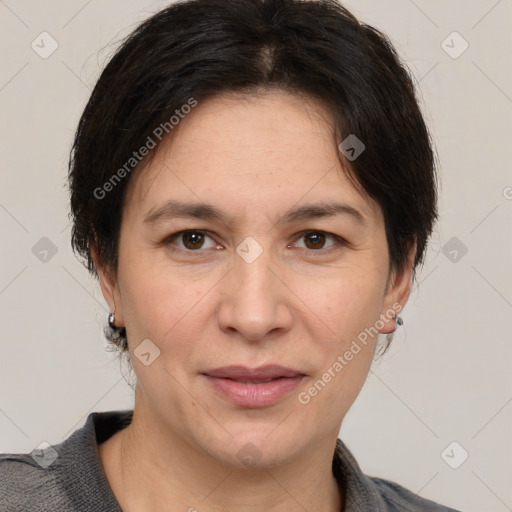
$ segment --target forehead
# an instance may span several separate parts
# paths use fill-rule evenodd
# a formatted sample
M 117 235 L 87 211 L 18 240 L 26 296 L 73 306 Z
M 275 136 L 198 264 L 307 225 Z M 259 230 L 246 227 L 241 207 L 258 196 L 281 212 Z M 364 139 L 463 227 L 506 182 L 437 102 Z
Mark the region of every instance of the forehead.
M 237 206 L 270 210 L 301 202 L 345 200 L 355 205 L 370 217 L 378 216 L 380 208 L 369 198 L 360 194 L 347 177 L 339 157 L 333 122 L 329 111 L 323 104 L 311 98 L 278 91 L 273 91 L 255 95 L 225 94 L 202 101 L 174 127 L 169 137 L 162 142 L 148 165 L 135 171 L 128 188 L 126 205 L 136 209 L 141 216 L 150 209 L 172 198 L 188 198 L 217 204 L 226 209 Z

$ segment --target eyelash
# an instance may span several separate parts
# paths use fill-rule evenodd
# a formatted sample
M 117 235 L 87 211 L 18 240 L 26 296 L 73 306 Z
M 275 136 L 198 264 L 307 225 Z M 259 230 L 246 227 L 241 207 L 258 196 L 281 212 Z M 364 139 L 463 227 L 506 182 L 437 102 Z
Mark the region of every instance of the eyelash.
M 325 249 L 302 249 L 310 254 L 317 255 L 333 249 L 336 245 L 341 246 L 347 246 L 350 244 L 346 240 L 339 236 L 332 233 L 319 230 L 308 230 L 300 233 L 297 241 L 309 234 L 322 234 L 333 239 L 336 243 Z M 208 231 L 199 229 L 191 229 L 187 230 L 183 230 L 172 234 L 165 238 L 162 245 L 171 245 L 179 237 L 187 233 L 199 233 L 213 239 Z M 200 248 L 196 250 L 185 249 L 178 247 L 176 247 L 171 250 L 182 252 L 191 255 L 195 255 L 194 253 L 205 252 Z

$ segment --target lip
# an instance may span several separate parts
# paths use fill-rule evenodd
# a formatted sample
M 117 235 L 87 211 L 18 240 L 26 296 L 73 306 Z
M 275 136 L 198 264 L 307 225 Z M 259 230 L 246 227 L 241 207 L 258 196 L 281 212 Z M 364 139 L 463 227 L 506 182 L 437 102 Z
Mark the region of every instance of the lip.
M 251 379 L 258 380 L 263 380 L 271 378 L 286 377 L 295 377 L 302 374 L 298 371 L 278 365 L 266 365 L 251 369 L 251 368 L 238 365 L 239 366 L 227 366 L 214 369 L 203 372 L 205 374 L 212 377 L 221 378 L 225 378 L 235 380 Z
M 299 371 L 277 365 L 268 365 L 253 369 L 242 366 L 229 366 L 206 371 L 202 373 L 213 387 L 232 402 L 242 407 L 257 408 L 267 407 L 279 402 L 299 385 L 305 376 Z M 265 382 L 268 378 L 273 380 Z

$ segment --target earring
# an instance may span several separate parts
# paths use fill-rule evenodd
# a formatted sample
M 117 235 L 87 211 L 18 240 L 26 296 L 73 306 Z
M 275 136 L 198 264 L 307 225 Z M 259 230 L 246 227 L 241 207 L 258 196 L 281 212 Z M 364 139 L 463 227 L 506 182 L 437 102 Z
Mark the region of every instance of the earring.
M 399 316 L 395 314 L 394 317 L 395 320 L 397 325 L 400 326 L 402 326 L 404 322 L 403 323 L 403 319 Z
M 118 329 L 117 328 L 115 324 L 115 313 L 110 313 L 108 317 L 108 323 L 110 328 L 114 330 Z

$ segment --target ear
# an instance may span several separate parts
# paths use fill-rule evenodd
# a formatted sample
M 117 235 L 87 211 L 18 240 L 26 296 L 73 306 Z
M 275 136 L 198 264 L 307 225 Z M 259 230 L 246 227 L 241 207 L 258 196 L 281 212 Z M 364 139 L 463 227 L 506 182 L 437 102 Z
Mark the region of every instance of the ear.
M 111 312 L 115 314 L 115 323 L 116 327 L 120 328 L 124 327 L 124 318 L 121 297 L 116 275 L 108 266 L 101 262 L 97 252 L 95 248 L 91 248 L 91 255 L 98 275 L 103 296 L 107 303 Z
M 416 244 L 413 244 L 408 254 L 407 262 L 402 271 L 398 273 L 393 271 L 388 284 L 387 290 L 385 294 L 380 318 L 384 326 L 378 331 L 383 334 L 389 334 L 395 331 L 396 325 L 395 315 L 399 315 L 400 311 L 405 307 L 409 297 L 411 289 L 415 255 L 416 253 Z

